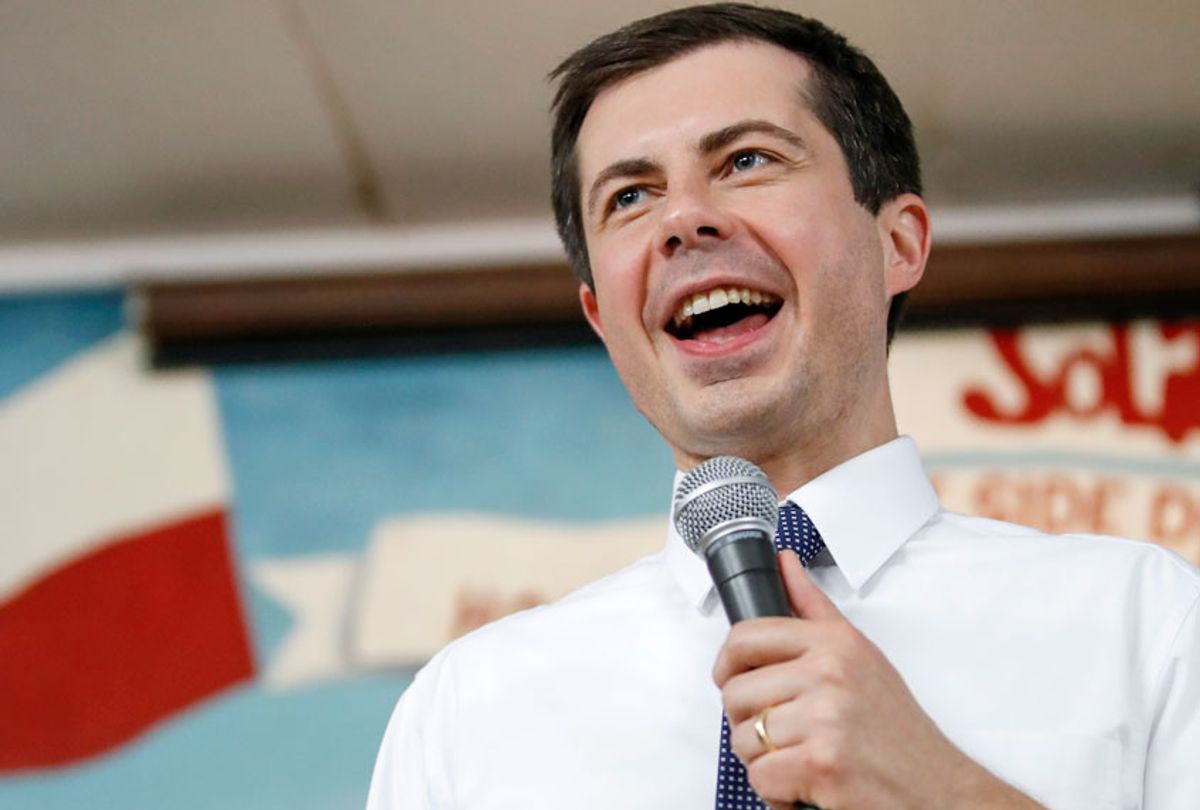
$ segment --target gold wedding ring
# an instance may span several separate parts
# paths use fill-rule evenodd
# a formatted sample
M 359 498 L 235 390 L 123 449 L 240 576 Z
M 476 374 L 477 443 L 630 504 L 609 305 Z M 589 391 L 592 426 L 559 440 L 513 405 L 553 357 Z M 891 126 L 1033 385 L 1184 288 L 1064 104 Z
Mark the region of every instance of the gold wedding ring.
M 778 750 L 768 734 L 766 728 L 766 723 L 769 707 L 763 709 L 757 716 L 754 723 L 754 727 L 757 737 L 768 753 Z

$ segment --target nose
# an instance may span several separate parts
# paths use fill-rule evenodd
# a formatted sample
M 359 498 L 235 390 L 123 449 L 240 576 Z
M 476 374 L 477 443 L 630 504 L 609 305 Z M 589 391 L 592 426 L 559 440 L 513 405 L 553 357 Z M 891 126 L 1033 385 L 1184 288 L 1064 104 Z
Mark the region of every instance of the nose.
M 732 220 L 728 213 L 721 208 L 706 186 L 698 185 L 692 187 L 678 188 L 669 194 L 664 214 L 660 222 L 658 238 L 659 250 L 668 258 L 679 252 L 702 247 L 705 243 L 727 239 L 732 234 Z

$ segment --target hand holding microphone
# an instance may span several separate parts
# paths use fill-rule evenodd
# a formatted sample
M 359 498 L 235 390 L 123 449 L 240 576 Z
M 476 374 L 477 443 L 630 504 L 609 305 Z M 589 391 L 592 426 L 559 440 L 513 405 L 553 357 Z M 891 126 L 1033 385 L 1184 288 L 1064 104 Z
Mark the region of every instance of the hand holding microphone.
M 945 738 L 910 693 L 900 675 L 877 647 L 850 623 L 810 578 L 793 552 L 774 555 L 776 495 L 764 473 L 749 461 L 722 456 L 703 463 L 683 478 L 677 491 L 673 511 L 679 535 L 706 561 L 732 626 L 713 669 L 730 725 L 731 750 L 745 763 L 749 780 L 757 793 L 775 810 L 819 805 L 827 810 L 875 807 L 929 807 L 948 800 L 952 805 L 975 806 L 997 780 L 973 763 Z
M 731 625 L 747 619 L 792 616 L 783 586 L 773 539 L 778 517 L 777 494 L 764 472 L 751 462 L 732 456 L 720 456 L 708 460 L 695 468 L 681 481 L 674 500 L 673 517 L 678 532 L 691 549 L 705 560 Z M 765 710 L 755 718 L 755 732 L 764 747 L 775 747 L 765 728 Z M 816 809 L 814 805 L 796 802 L 793 806 L 799 810 Z

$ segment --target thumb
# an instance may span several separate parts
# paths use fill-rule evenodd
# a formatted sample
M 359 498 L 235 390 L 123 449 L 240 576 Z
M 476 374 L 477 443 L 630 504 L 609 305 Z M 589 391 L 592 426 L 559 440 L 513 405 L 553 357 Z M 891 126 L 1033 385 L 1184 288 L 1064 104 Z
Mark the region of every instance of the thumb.
M 815 584 L 795 553 L 789 549 L 779 553 L 780 566 L 783 582 L 793 611 L 799 618 L 817 619 L 841 617 L 841 613 L 833 603 Z

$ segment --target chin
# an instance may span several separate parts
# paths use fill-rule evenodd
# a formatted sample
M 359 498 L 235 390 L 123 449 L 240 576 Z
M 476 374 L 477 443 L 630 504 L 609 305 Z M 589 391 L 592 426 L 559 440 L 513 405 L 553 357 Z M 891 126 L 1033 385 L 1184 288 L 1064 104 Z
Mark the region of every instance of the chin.
M 783 426 L 789 422 L 784 416 L 794 412 L 799 403 L 799 397 L 769 396 L 760 390 L 754 392 L 724 389 L 707 391 L 687 408 L 679 413 L 679 441 L 670 442 L 698 457 L 708 457 L 725 454 L 750 457 L 779 449 L 766 446 L 785 440 Z

